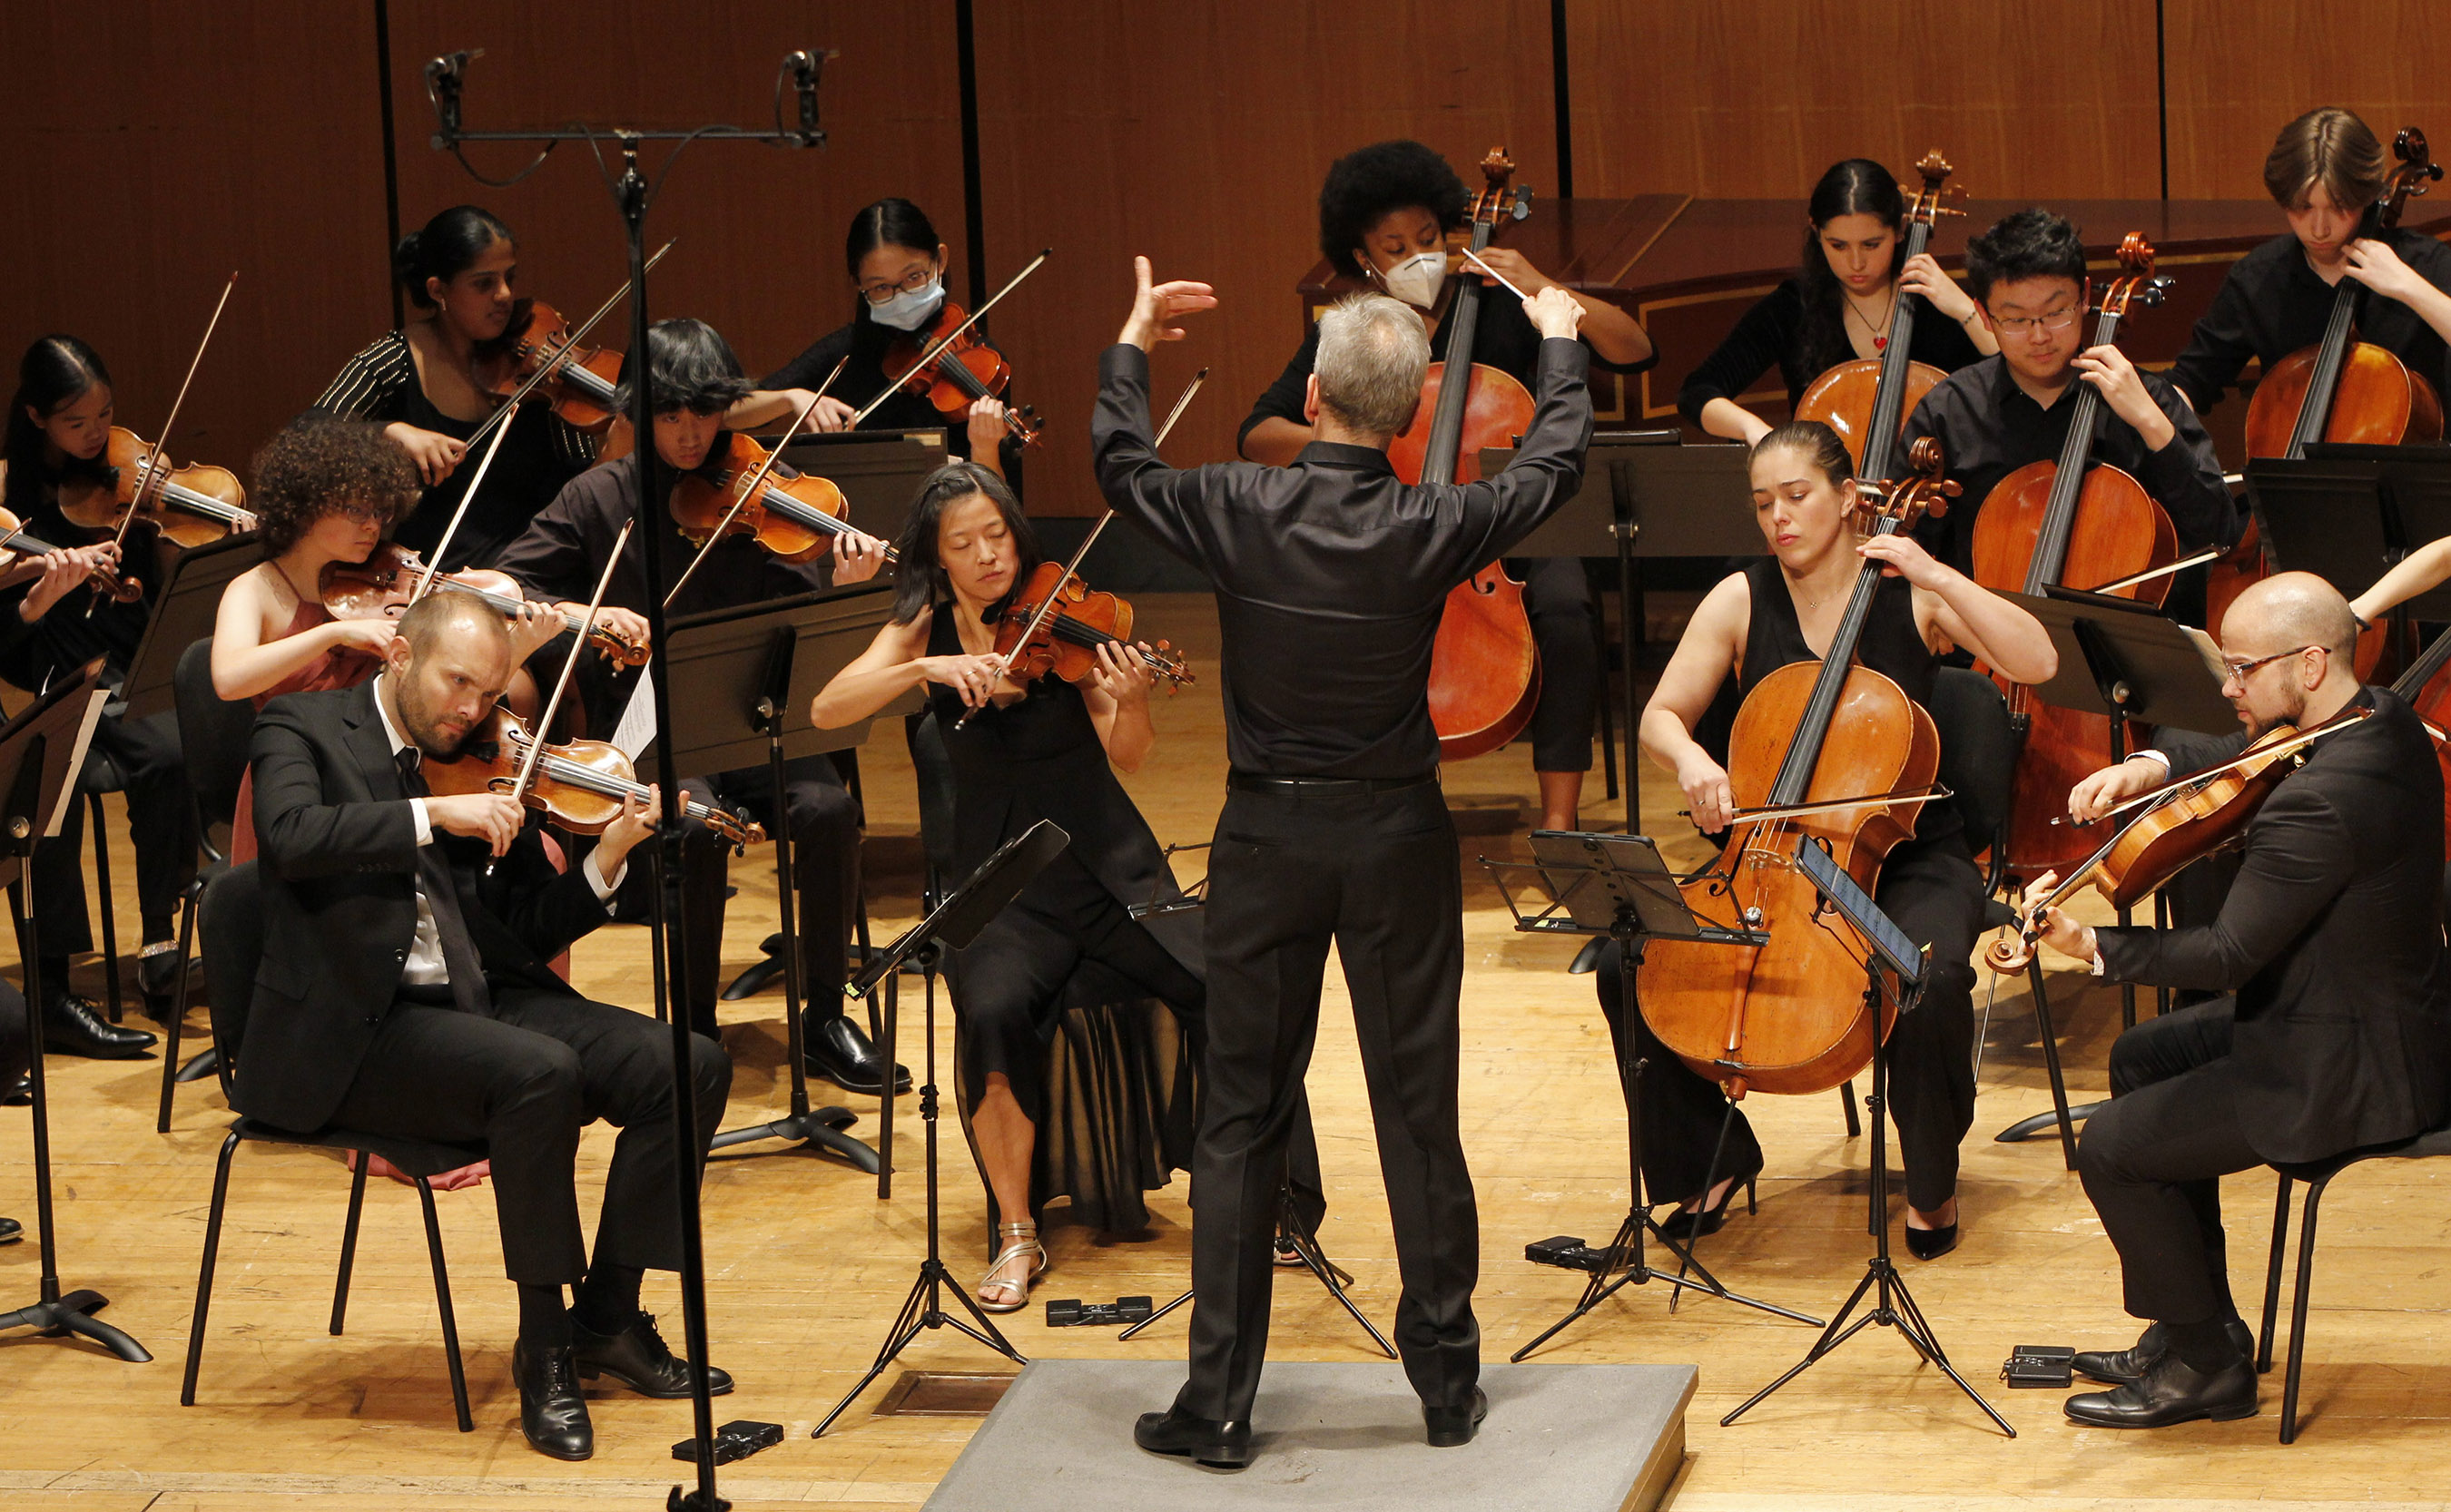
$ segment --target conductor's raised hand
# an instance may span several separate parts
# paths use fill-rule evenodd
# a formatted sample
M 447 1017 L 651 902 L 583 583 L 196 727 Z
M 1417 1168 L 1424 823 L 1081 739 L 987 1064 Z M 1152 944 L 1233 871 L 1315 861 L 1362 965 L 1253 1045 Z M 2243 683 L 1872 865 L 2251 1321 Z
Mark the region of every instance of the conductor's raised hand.
M 1584 309 L 1576 297 L 1560 285 L 1551 285 L 1522 303 L 1525 313 L 1544 339 L 1577 340 Z
M 1147 256 L 1134 257 L 1136 293 L 1132 309 L 1117 340 L 1150 351 L 1158 342 L 1183 340 L 1185 330 L 1168 323 L 1187 314 L 1214 308 L 1218 304 L 1211 285 L 1190 281 L 1154 282 L 1150 264 Z

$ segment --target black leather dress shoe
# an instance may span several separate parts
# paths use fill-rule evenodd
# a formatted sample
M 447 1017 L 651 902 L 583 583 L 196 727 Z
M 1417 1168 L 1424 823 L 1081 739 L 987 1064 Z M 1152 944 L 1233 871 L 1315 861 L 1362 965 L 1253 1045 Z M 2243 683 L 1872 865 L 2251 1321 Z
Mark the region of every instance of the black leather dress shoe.
M 32 1085 L 30 1072 L 22 1073 L 0 1087 L 0 1106 L 15 1107 L 30 1105 L 32 1100 Z
M 586 1461 L 593 1456 L 592 1425 L 578 1383 L 574 1349 L 569 1346 L 534 1348 L 523 1339 L 515 1345 L 512 1371 L 520 1395 L 521 1428 L 532 1447 L 544 1454 L 562 1461 Z
M 2154 1364 L 2168 1351 L 2167 1331 L 2160 1323 L 2149 1324 L 2130 1348 L 2115 1351 L 2079 1351 L 2071 1362 L 2075 1371 L 2091 1379 L 2116 1385 L 2140 1381 Z M 2232 1345 L 2244 1356 L 2252 1359 L 2256 1352 L 2255 1337 L 2241 1318 L 2228 1321 L 2226 1331 Z
M 1240 1470 L 1248 1464 L 1253 1455 L 1248 1421 L 1223 1422 L 1196 1417 L 1177 1407 L 1161 1413 L 1145 1413 L 1138 1418 L 1133 1436 L 1136 1445 L 1150 1453 L 1191 1458 L 1197 1463 L 1213 1468 Z
M 1476 1385 L 1468 1405 L 1460 1407 L 1423 1406 L 1427 1443 L 1434 1448 L 1461 1446 L 1471 1443 L 1488 1413 L 1488 1402 L 1483 1390 Z
M 13 1243 L 22 1239 L 23 1235 L 22 1224 L 12 1218 L 0 1217 L 0 1244 Z
M 688 1362 L 674 1355 L 657 1331 L 653 1315 L 640 1312 L 629 1327 L 617 1334 L 598 1334 L 574 1320 L 576 1366 L 582 1381 L 607 1375 L 643 1396 L 670 1400 L 691 1396 Z M 734 1380 L 722 1369 L 709 1365 L 710 1394 L 722 1395 L 734 1390 Z
M 42 1014 L 45 1048 L 49 1052 L 100 1059 L 142 1059 L 158 1039 L 152 1032 L 108 1024 L 97 1004 L 85 997 L 70 995 L 46 1006 Z
M 2073 1422 L 2113 1428 L 2154 1428 L 2203 1419 L 2228 1421 L 2254 1415 L 2258 1410 L 2257 1380 L 2250 1360 L 2243 1358 L 2209 1376 L 2194 1370 L 2174 1353 L 2165 1353 L 2153 1363 L 2140 1380 L 2118 1385 L 2110 1391 L 2080 1394 L 2065 1401 L 2064 1411 Z
M 809 1074 L 830 1080 L 850 1092 L 874 1095 L 881 1092 L 883 1085 L 881 1055 L 865 1031 L 839 1011 L 827 1011 L 821 1016 L 814 1011 L 804 1014 L 804 1066 Z M 897 1065 L 894 1069 L 896 1095 L 911 1090 L 909 1070 Z

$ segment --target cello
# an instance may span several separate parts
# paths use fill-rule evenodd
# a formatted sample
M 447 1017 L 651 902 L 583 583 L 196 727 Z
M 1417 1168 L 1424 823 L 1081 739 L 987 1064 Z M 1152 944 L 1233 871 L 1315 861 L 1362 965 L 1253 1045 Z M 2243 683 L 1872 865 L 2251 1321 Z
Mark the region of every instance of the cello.
M 1797 421 L 1821 421 L 1838 434 L 1856 461 L 1859 478 L 1888 477 L 1895 446 L 1907 418 L 1923 398 L 1947 376 L 1941 370 L 1908 357 L 1920 296 L 1902 294 L 1895 299 L 1878 357 L 1846 362 L 1821 374 L 1807 387 L 1794 413 Z M 1910 196 L 1904 226 L 1904 245 L 1896 266 L 1925 253 L 1936 216 L 1965 213 L 1940 205 L 1951 167 L 1935 147 L 1914 166 L 1922 187 Z
M 1922 803 L 1934 795 L 1940 741 L 1932 717 L 1888 677 L 1854 662 L 1855 649 L 1873 608 L 1884 566 L 1866 560 L 1823 659 L 1782 666 L 1748 689 L 1732 730 L 1727 766 L 1736 810 L 1728 847 L 1713 868 L 1679 884 L 1684 902 L 1699 916 L 1769 935 L 1767 944 L 1738 947 L 1658 938 L 1646 943 L 1636 972 L 1638 1008 L 1657 1037 L 1697 1074 L 1724 1084 L 1733 1101 L 1750 1090 L 1799 1095 L 1836 1087 L 1863 1070 L 1895 1016 L 1890 993 L 1881 993 L 1877 1018 L 1861 992 L 1866 946 L 1842 920 L 1825 916 L 1816 889 L 1794 860 L 1800 847 L 1818 844 L 1869 893 L 1887 852 L 1911 836 Z M 1915 477 L 1869 490 L 1857 518 L 1881 536 L 1909 528 L 1925 513 L 1941 514 L 1956 485 L 1942 481 L 1940 444 L 1926 437 L 1910 453 Z
M 2132 476 L 2114 466 L 2088 462 L 2102 397 L 2093 385 L 2073 379 L 2078 391 L 2064 401 L 2074 406 L 2059 458 L 2020 467 L 1994 486 L 1974 521 L 1971 544 L 1972 578 L 1980 585 L 2034 595 L 2062 584 L 2089 589 L 2150 572 L 2178 559 L 2175 530 L 2167 514 Z M 2044 704 L 2021 685 L 2008 685 L 2011 715 L 2025 721 L 2027 736 L 2018 761 L 2010 844 L 2010 874 L 2027 879 L 2048 870 L 2065 871 L 2085 856 L 2083 842 L 2049 822 L 2070 786 L 2113 759 L 2109 717 Z M 2091 345 L 2112 344 L 2131 304 L 2158 305 L 2173 280 L 2154 275 L 2154 251 L 2142 233 L 2130 232 L 2117 253 L 2127 276 L 2110 282 L 2104 294 Z M 2168 589 L 2167 574 L 2115 592 L 2159 605 Z
M 2355 340 L 2355 328 L 2365 292 L 2363 285 L 2344 272 L 2337 286 L 2322 342 L 2281 358 L 2264 376 L 2251 397 L 2245 429 L 2248 457 L 2298 459 L 2315 442 L 2351 442 L 2390 445 L 2442 438 L 2443 415 L 2440 397 L 2426 378 L 2413 372 L 2385 347 Z M 2412 126 L 2398 132 L 2392 148 L 2400 164 L 2390 171 L 2382 196 L 2368 208 L 2358 237 L 2377 237 L 2398 226 L 2407 198 L 2423 195 L 2442 174 L 2422 131 Z M 2235 594 L 2265 572 L 2259 532 L 2251 518 L 2238 547 L 2214 564 L 2207 591 L 2207 621 L 2216 627 Z M 2361 665 L 2367 663 L 2367 648 L 2361 645 Z M 2367 632 L 2379 646 L 2381 632 Z
M 1501 748 L 1527 726 L 1539 697 L 1540 668 L 1520 582 L 1494 561 L 1449 591 L 1434 644 L 1427 700 L 1444 761 L 1467 759 Z M 1449 335 L 1445 360 L 1430 363 L 1416 418 L 1388 446 L 1389 461 L 1401 479 L 1410 484 L 1449 484 L 1484 447 L 1505 447 L 1529 429 L 1535 409 L 1531 395 L 1510 373 L 1472 362 L 1481 283 L 1467 274 L 1455 280 L 1444 318 Z M 1510 185 L 1514 165 L 1498 147 L 1480 164 L 1487 185 L 1469 206 L 1469 244 L 1474 253 L 1486 249 L 1500 217 L 1520 221 L 1529 214 L 1529 191 Z M 1461 383 L 1445 383 L 1449 372 L 1464 375 Z

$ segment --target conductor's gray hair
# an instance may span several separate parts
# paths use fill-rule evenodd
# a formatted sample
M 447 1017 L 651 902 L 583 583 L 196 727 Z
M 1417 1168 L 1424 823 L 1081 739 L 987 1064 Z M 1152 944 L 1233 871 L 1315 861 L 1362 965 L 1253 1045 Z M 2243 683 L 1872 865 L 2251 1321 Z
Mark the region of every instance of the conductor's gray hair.
M 1384 294 L 1357 293 L 1342 299 L 1321 316 L 1315 364 L 1321 405 L 1350 430 L 1389 438 L 1406 429 L 1418 407 L 1430 359 L 1428 335 L 1421 316 L 1409 306 Z

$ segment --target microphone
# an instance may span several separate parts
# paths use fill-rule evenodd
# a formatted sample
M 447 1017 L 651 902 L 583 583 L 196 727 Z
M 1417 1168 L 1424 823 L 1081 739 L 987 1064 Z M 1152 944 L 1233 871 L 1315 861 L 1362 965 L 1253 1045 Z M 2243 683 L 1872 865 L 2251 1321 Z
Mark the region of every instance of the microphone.
M 440 136 L 434 145 L 439 147 L 447 144 L 439 138 L 457 137 L 461 131 L 460 93 L 465 69 L 470 60 L 484 56 L 483 49 L 457 50 L 429 60 L 423 69 L 427 92 L 436 113 Z
M 801 146 L 815 147 L 825 144 L 826 134 L 822 128 L 818 98 L 818 90 L 824 61 L 836 55 L 833 49 L 819 49 L 797 50 L 787 54 L 782 63 L 782 69 L 790 74 L 797 100 L 799 123 L 796 134 Z

